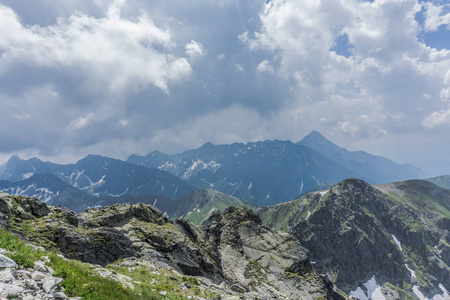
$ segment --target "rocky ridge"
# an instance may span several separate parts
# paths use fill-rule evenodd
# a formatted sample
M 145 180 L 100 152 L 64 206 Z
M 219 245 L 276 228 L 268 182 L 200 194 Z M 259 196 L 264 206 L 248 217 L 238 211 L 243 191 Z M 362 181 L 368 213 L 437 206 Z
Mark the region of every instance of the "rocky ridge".
M 181 218 L 172 222 L 153 206 L 141 204 L 118 204 L 100 209 L 90 209 L 78 215 L 66 208 L 49 206 L 35 198 L 6 196 L 0 197 L 0 225 L 5 228 L 20 235 L 31 243 L 84 262 L 101 265 L 107 268 L 116 267 L 163 273 L 175 278 L 190 276 L 194 278 L 203 296 L 190 296 L 199 299 L 203 298 L 230 299 L 237 296 L 246 299 L 342 299 L 334 290 L 329 281 L 320 277 L 313 269 L 308 257 L 308 251 L 300 245 L 293 236 L 262 226 L 261 221 L 257 215 L 245 207 L 230 208 L 223 212 L 212 215 L 207 226 L 197 226 Z M 190 289 L 182 282 L 176 289 Z M 107 276 L 111 275 L 111 271 L 102 271 Z M 137 284 L 127 280 L 130 285 Z
M 310 250 L 310 256 L 318 271 L 325 274 L 338 288 L 359 299 L 375 298 L 384 299 L 406 299 L 419 298 L 448 299 L 450 286 L 450 242 L 449 223 L 450 217 L 449 192 L 425 181 L 411 181 L 374 187 L 359 179 L 347 179 L 333 186 L 330 190 L 311 193 L 297 200 L 262 209 L 258 212 L 265 224 L 276 229 L 281 229 L 297 237 L 302 244 Z

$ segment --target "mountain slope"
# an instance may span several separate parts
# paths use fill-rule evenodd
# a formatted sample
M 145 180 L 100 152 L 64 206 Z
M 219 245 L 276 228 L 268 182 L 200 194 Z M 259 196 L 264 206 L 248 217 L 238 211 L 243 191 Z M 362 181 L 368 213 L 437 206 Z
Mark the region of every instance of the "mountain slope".
M 150 169 L 138 166 L 114 159 L 100 156 L 90 155 L 78 161 L 76 164 L 61 165 L 45 162 L 35 158 L 27 160 L 22 160 L 16 156 L 12 157 L 6 164 L 4 171 L 0 175 L 0 179 L 11 181 L 19 181 L 30 177 L 35 174 L 53 174 L 74 187 L 92 196 L 112 196 L 152 194 L 165 196 L 171 199 L 176 199 L 184 196 L 196 190 L 194 187 L 167 172 L 156 169 Z
M 172 217 L 180 217 L 199 225 L 205 221 L 214 213 L 221 211 L 223 211 L 229 207 L 245 206 L 251 209 L 257 208 L 257 206 L 244 200 L 210 189 L 200 189 L 174 202 L 171 210 L 167 211 L 168 215 Z
M 432 177 L 434 178 L 429 178 L 425 179 L 425 180 L 433 183 L 445 189 L 450 190 L 450 175 L 441 175 L 443 176 Z
M 258 204 L 271 204 L 290 200 L 324 182 L 335 183 L 343 179 L 353 176 L 365 178 L 362 174 L 351 171 L 326 157 L 322 154 L 310 148 L 295 144 L 289 141 L 281 141 L 277 140 L 243 144 L 239 143 L 215 146 L 209 143 L 197 149 L 174 155 L 166 155 L 159 152 L 153 152 L 144 157 L 133 155 L 126 161 L 150 168 L 160 168 L 180 177 L 198 188 L 213 188 L 227 194 Z
M 113 196 L 92 196 L 74 187 L 53 174 L 35 174 L 25 180 L 14 182 L 4 180 L 0 181 L 0 189 L 9 194 L 15 196 L 19 195 L 37 198 L 50 205 L 66 207 L 78 213 L 93 207 L 102 207 L 118 203 L 141 203 L 154 205 L 163 211 L 173 208 L 173 200 L 161 195 L 158 196 L 150 194 Z
M 37 198 L 44 202 L 48 202 L 54 200 L 58 201 L 58 199 L 70 199 L 82 202 L 84 198 L 88 197 L 88 195 L 75 188 L 69 184 L 63 181 L 58 177 L 52 174 L 35 174 L 23 180 L 14 182 L 5 180 L 0 180 L 0 189 L 12 195 L 22 195 Z
M 328 191 L 315 192 L 293 201 L 261 209 L 259 213 L 264 224 L 277 229 L 282 229 L 298 238 L 302 245 L 310 250 L 311 259 L 316 262 L 315 266 L 319 272 L 324 273 L 341 289 L 359 299 L 375 297 L 374 293 L 387 299 L 410 299 L 422 294 L 430 298 L 435 295 L 443 293 L 441 287 L 450 290 L 450 226 L 449 207 L 450 192 L 424 181 L 411 181 L 404 183 L 396 183 L 375 187 L 356 179 L 347 179 L 335 185 Z
M 182 218 L 172 222 L 152 206 L 140 204 L 118 204 L 100 209 L 90 209 L 78 215 L 61 207 L 48 206 L 36 199 L 24 197 L 2 196 L 0 200 L 0 226 L 21 234 L 30 242 L 61 253 L 70 258 L 109 267 L 105 268 L 92 267 L 102 274 L 118 275 L 118 271 L 127 272 L 132 276 L 140 274 L 143 281 L 137 282 L 125 275 L 120 278 L 122 284 L 127 285 L 130 289 L 146 287 L 161 290 L 164 298 L 176 292 L 186 298 L 191 288 L 196 290 L 196 299 L 211 299 L 215 297 L 229 299 L 344 299 L 335 292 L 331 284 L 319 276 L 313 269 L 309 260 L 307 251 L 291 235 L 273 230 L 261 225 L 261 221 L 257 215 L 244 207 L 230 208 L 223 212 L 212 215 L 207 226 L 196 226 Z M 168 274 L 172 278 L 168 283 L 179 282 L 174 286 L 144 279 L 148 276 Z M 142 295 L 143 299 L 150 299 L 150 296 Z M 163 280 L 161 275 L 158 280 Z
M 317 131 L 314 131 L 297 143 L 298 144 L 312 148 L 349 169 L 355 172 L 363 174 L 366 176 L 366 181 L 372 184 L 377 184 L 412 179 L 424 178 L 427 174 L 418 168 L 408 164 L 398 164 L 386 158 L 372 155 L 363 151 L 349 151 L 334 144 L 326 139 Z

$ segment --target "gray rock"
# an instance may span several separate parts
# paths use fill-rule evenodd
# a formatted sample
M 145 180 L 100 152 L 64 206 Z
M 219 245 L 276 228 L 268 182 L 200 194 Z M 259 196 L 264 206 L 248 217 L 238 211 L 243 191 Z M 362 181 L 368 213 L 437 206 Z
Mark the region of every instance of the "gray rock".
M 0 268 L 17 268 L 17 265 L 15 261 L 1 254 L 0 255 Z
M 2 282 L 6 283 L 10 282 L 15 279 L 12 272 L 11 273 L 11 269 L 7 268 L 5 270 L 1 271 L 0 272 L 0 282 Z
M 54 278 L 49 278 L 44 281 L 42 285 L 42 289 L 45 291 L 43 292 L 50 293 L 51 289 L 56 285 L 56 280 L 55 282 Z
M 46 278 L 48 276 L 43 273 L 38 271 L 36 271 L 31 274 L 31 278 L 36 281 L 42 280 Z
M 44 262 L 40 261 L 36 261 L 33 268 L 36 271 L 45 271 L 45 266 Z
M 37 282 L 31 279 L 27 279 L 26 281 L 25 279 L 25 283 L 27 287 L 33 290 L 37 289 L 38 287 Z
M 4 294 L 6 293 L 8 298 L 20 296 L 25 290 L 25 289 L 19 286 L 11 284 L 1 283 L 0 284 L 0 289 L 3 289 L 2 294 Z
M 54 272 L 54 271 L 51 267 L 47 266 L 45 267 L 48 273 L 53 274 Z
M 230 289 L 234 291 L 239 293 L 243 293 L 247 292 L 247 289 L 245 287 L 238 283 L 234 283 L 236 284 L 231 285 Z
M 185 282 L 182 282 L 179 286 L 181 289 L 186 290 L 192 288 L 192 285 Z
M 61 292 L 57 292 L 53 294 L 54 298 L 57 299 L 68 299 L 68 297 L 64 294 L 66 293 Z
M 164 296 L 168 293 L 165 291 L 160 291 L 159 294 L 163 296 Z

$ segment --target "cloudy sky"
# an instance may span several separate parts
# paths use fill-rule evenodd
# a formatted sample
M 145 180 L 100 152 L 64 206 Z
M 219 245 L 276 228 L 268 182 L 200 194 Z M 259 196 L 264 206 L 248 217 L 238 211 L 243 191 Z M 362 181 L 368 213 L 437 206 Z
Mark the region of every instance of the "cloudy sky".
M 217 144 L 275 139 L 298 141 L 312 130 L 317 130 L 336 144 L 352 150 L 363 150 L 390 158 L 398 162 L 415 164 L 432 173 L 450 173 L 450 28 L 450 5 L 447 0 L 422 1 L 414 0 L 206 0 L 183 1 L 179 0 L 32 0 L 0 0 L 0 163 L 5 162 L 11 154 L 18 154 L 24 158 L 35 156 L 55 162 L 73 162 L 90 153 L 125 159 L 131 154 L 146 154 L 156 149 L 170 154 L 199 146 L 206 142 Z

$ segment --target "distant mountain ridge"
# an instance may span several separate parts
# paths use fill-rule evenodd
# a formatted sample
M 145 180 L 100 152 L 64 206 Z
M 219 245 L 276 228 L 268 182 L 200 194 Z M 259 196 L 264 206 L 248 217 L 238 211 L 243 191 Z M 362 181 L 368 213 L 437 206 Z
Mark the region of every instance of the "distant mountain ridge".
M 195 191 L 196 188 L 175 176 L 165 171 L 138 166 L 119 160 L 97 155 L 89 155 L 74 164 L 61 165 L 48 162 L 44 162 L 36 158 L 32 158 L 27 160 L 22 160 L 17 156 L 13 156 L 6 164 L 3 168 L 3 173 L 0 174 L 0 180 L 6 180 L 12 182 L 20 182 L 28 179 L 35 175 L 52 174 L 71 186 L 88 195 L 104 197 L 111 196 L 117 197 L 125 195 L 138 195 L 149 194 L 165 196 L 171 199 L 177 199 Z M 54 185 L 61 185 L 58 183 L 51 183 Z M 47 196 L 42 200 L 49 200 Z
M 424 179 L 435 184 L 445 189 L 450 190 L 450 175 L 441 175 L 443 176 L 432 177 L 434 178 L 430 178 Z
M 313 131 L 296 144 L 309 147 L 323 154 L 329 158 L 337 162 L 347 168 L 358 173 L 364 174 L 366 178 L 366 181 L 372 184 L 379 184 L 412 179 L 420 179 L 426 177 L 426 173 L 420 169 L 409 164 L 398 164 L 384 157 L 372 155 L 363 151 L 349 151 L 336 145 L 325 138 L 317 131 Z
M 317 131 L 313 131 L 302 140 L 294 144 L 290 141 L 265 141 L 245 144 L 237 143 L 226 145 L 215 145 L 208 143 L 197 149 L 189 150 L 179 154 L 168 155 L 155 150 L 146 156 L 131 155 L 127 161 L 134 164 L 167 171 L 185 180 L 198 188 L 213 188 L 220 191 L 260 205 L 268 205 L 291 200 L 298 196 L 310 191 L 323 184 L 333 184 L 350 177 L 359 178 L 373 184 L 386 183 L 408 179 L 423 178 L 426 174 L 421 170 L 411 165 L 401 165 L 382 157 L 372 155 L 362 151 L 348 151 L 327 140 Z
M 268 140 L 259 142 L 235 143 L 228 145 L 214 145 L 208 142 L 199 148 L 172 155 L 154 151 L 146 156 L 131 155 L 126 162 L 97 155 L 89 155 L 75 163 L 65 165 L 42 161 L 37 158 L 23 160 L 13 155 L 6 164 L 0 167 L 0 180 L 6 180 L 17 184 L 3 184 L 14 194 L 26 191 L 26 195 L 39 197 L 46 202 L 57 196 L 57 202 L 69 203 L 69 199 L 75 199 L 74 195 L 82 199 L 82 204 L 71 206 L 78 211 L 89 203 L 93 203 L 92 199 L 87 200 L 86 195 L 97 197 L 113 197 L 149 195 L 159 196 L 174 200 L 185 196 L 200 188 L 214 189 L 259 205 L 269 205 L 291 200 L 310 191 L 333 184 L 350 177 L 359 178 L 373 184 L 396 181 L 419 177 L 423 174 L 421 170 L 409 165 L 399 165 L 387 159 L 362 152 L 350 152 L 326 140 L 320 133 L 314 131 L 299 142 Z M 35 177 L 35 183 L 27 181 L 32 175 L 52 174 L 79 191 L 65 189 L 66 202 L 57 192 L 62 192 L 55 187 L 61 183 L 55 183 L 51 189 L 48 181 L 54 180 L 47 177 L 47 183 Z M 164 211 L 171 210 L 160 201 Z M 149 196 L 145 199 L 154 199 Z
M 199 188 L 212 188 L 227 194 L 261 205 L 268 205 L 290 200 L 324 182 L 334 183 L 349 177 L 365 178 L 364 174 L 358 173 L 350 170 L 313 149 L 287 141 L 273 141 L 251 142 L 246 144 L 238 143 L 227 145 L 215 145 L 208 143 L 199 148 L 186 151 L 180 154 L 170 155 L 155 151 L 144 157 L 135 155 L 130 156 L 127 162 L 151 168 L 158 168 L 169 172 Z

